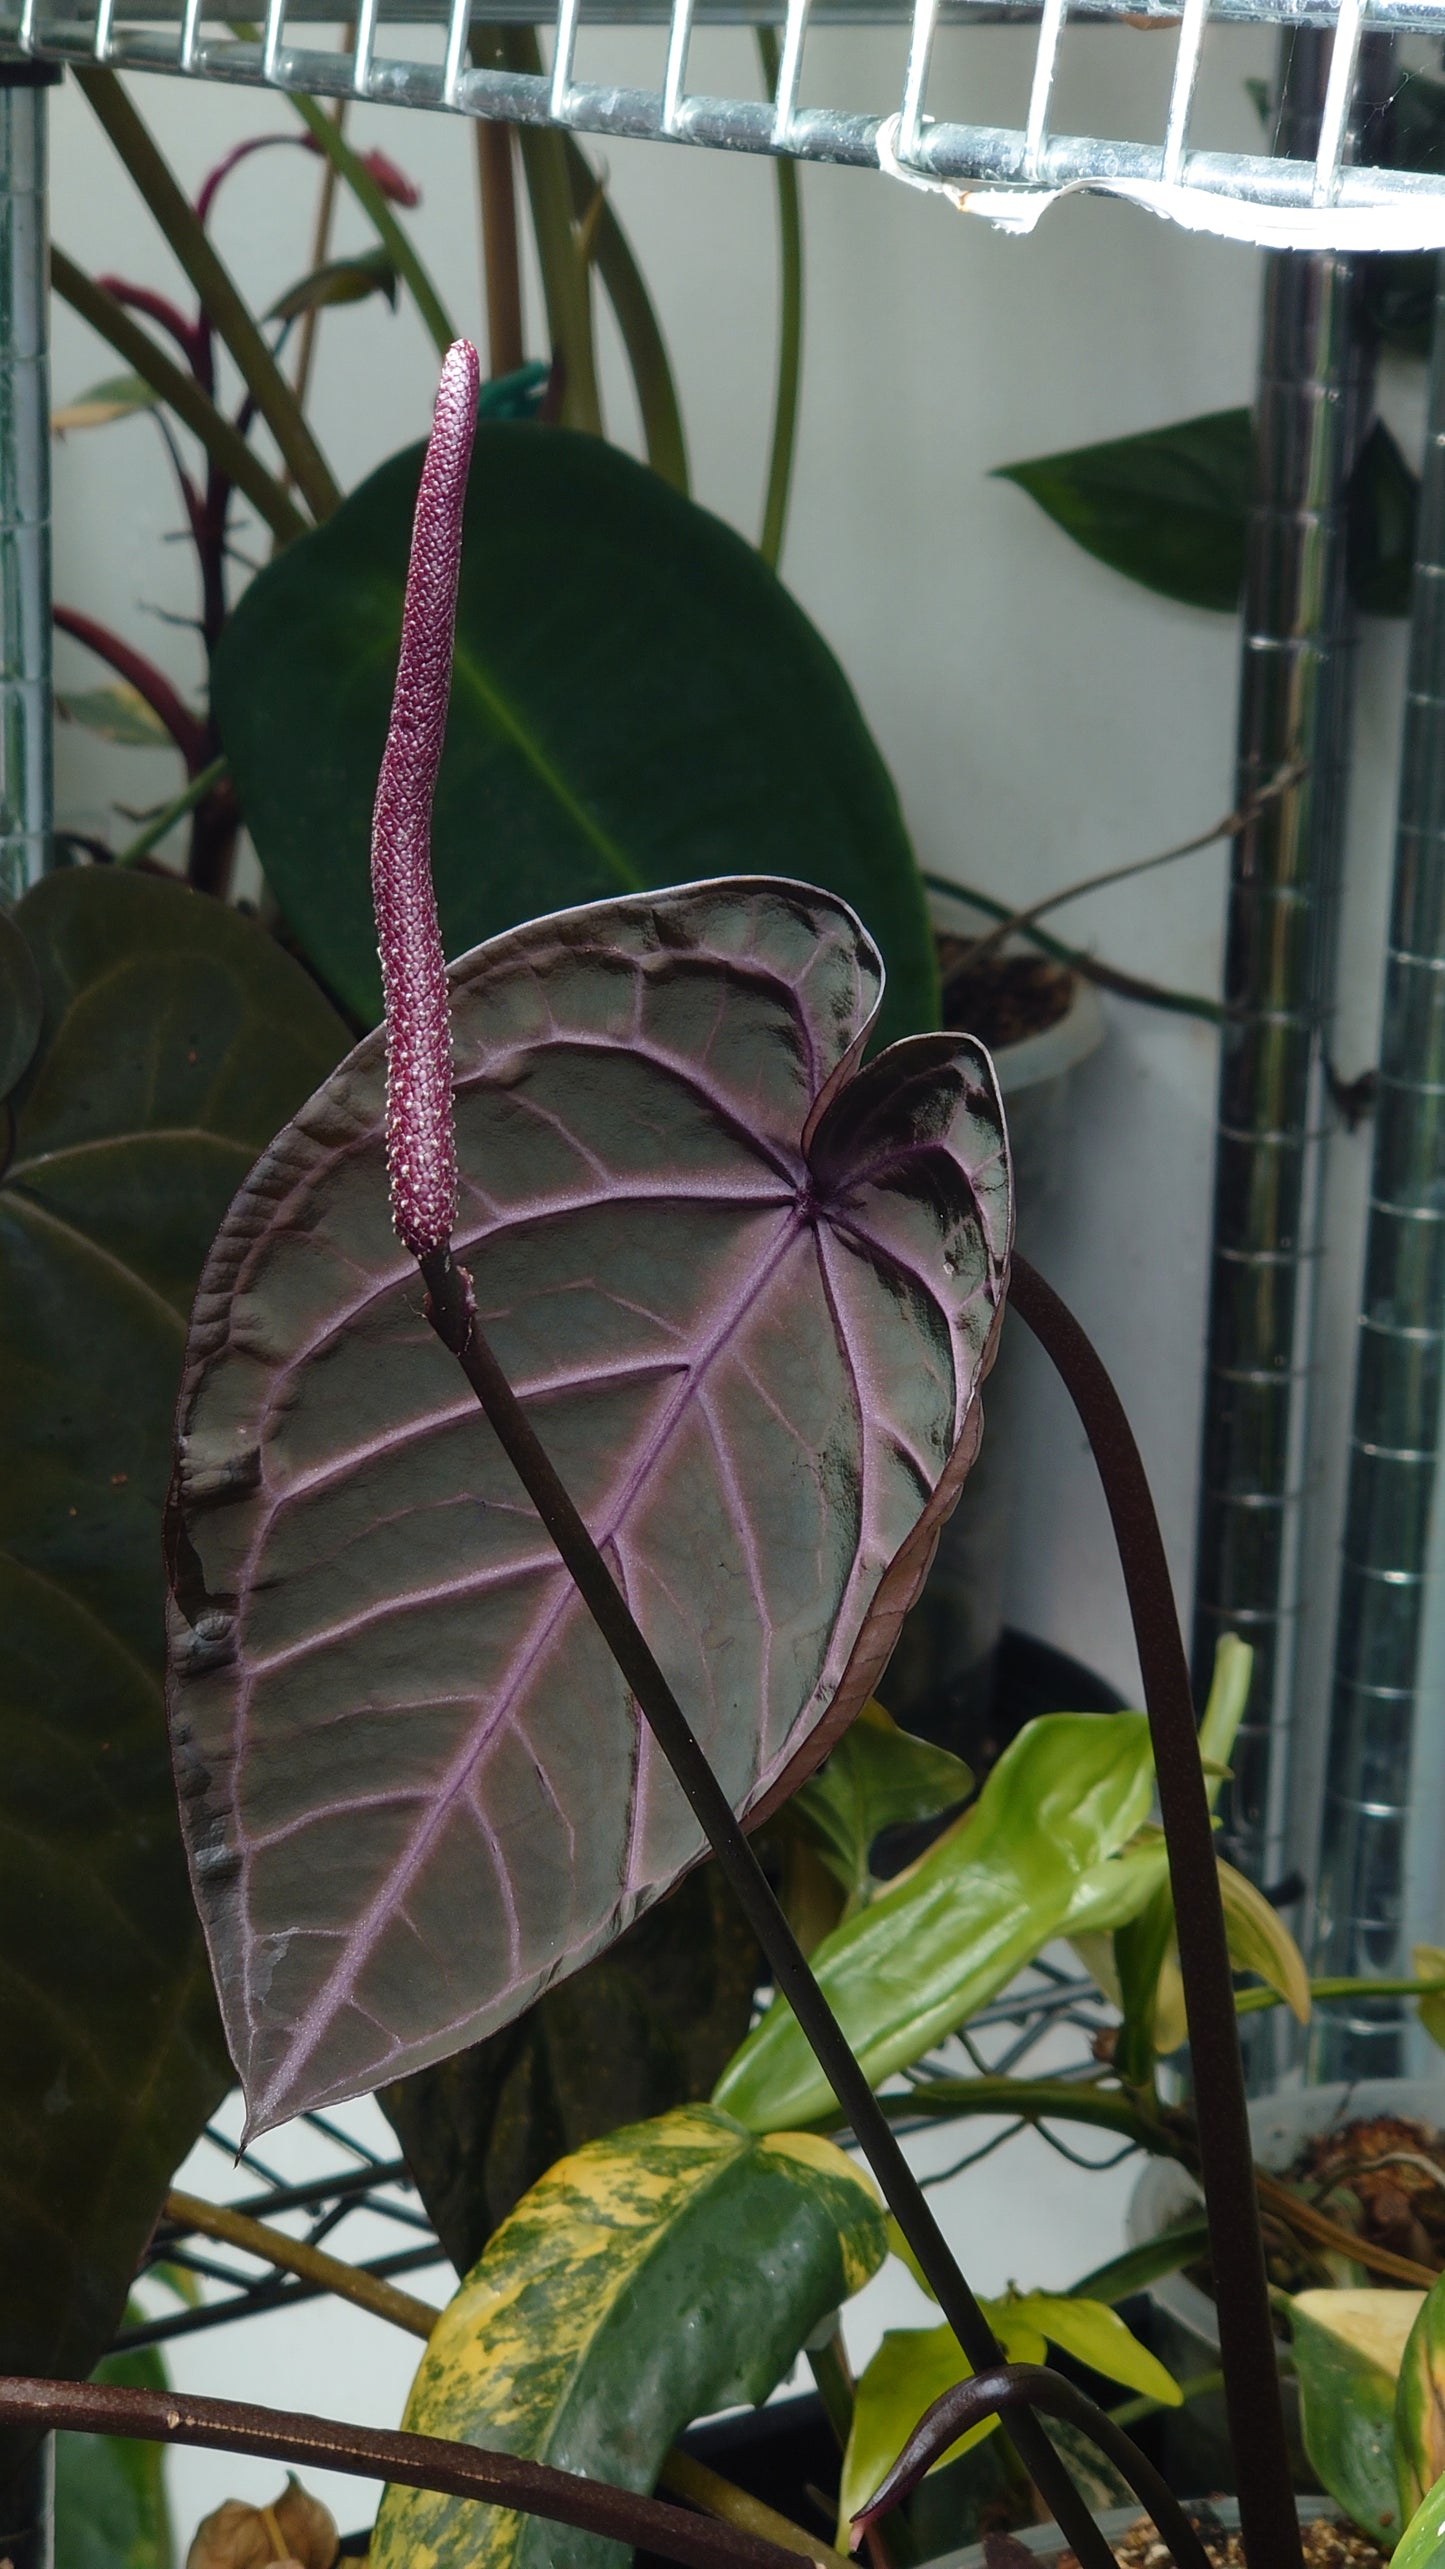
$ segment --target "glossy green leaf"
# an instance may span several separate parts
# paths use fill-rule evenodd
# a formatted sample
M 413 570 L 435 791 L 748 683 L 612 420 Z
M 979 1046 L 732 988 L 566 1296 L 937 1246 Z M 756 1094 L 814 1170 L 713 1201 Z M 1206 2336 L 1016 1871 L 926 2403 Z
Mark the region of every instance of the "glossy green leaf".
M 1395 2407 L 1396 2459 L 1402 2516 L 1409 2517 L 1445 2471 L 1445 2283 L 1437 2283 L 1421 2300 L 1400 2362 Z
M 557 1984 L 511 2025 L 451 2058 L 381 2090 L 378 2099 L 398 2134 L 428 2213 L 459 2274 L 469 2271 L 502 2219 L 556 2160 L 595 2139 L 683 2104 L 704 2101 L 751 2019 L 753 1995 L 765 1967 L 732 1892 L 709 1860 L 584 1969 Z
M 38 973 L 26 939 L 11 914 L 0 910 L 0 1101 L 8 1098 L 29 1065 L 39 1039 L 43 1016 L 43 997 Z
M 120 745 L 174 748 L 173 736 L 138 691 L 127 683 L 117 682 L 87 690 L 57 691 L 56 704 L 60 718 Z
M 1397 2485 L 1395 2450 L 1396 2376 L 1408 2329 L 1423 2297 L 1389 2290 L 1324 2290 L 1295 2295 L 1290 2305 L 1290 2322 L 1305 2449 L 1323 2487 L 1365 2532 L 1382 2541 L 1397 2532 L 1402 2520 Z
M 1202 2212 L 1184 2218 L 1083 2276 L 1071 2289 L 1071 2297 L 1090 2298 L 1113 2305 L 1207 2254 L 1209 2243 L 1208 2226 Z
M 362 301 L 379 294 L 395 309 L 400 285 L 396 267 L 386 250 L 379 246 L 368 251 L 324 263 L 294 284 L 271 306 L 267 318 L 290 322 L 307 312 Z
M 792 1809 L 810 1831 L 822 1860 L 852 1901 L 861 1901 L 870 1886 L 869 1855 L 875 1839 L 889 1826 L 928 1819 L 965 1800 L 973 1781 L 968 1767 L 952 1754 L 901 1729 L 877 1702 L 868 1702 L 824 1763 L 794 1798 Z
M 597 898 L 735 871 L 813 881 L 849 901 L 881 947 L 889 973 L 880 1040 L 936 1023 L 936 973 L 923 895 L 892 785 L 841 670 L 815 629 L 745 541 L 603 440 L 482 420 L 474 447 L 461 577 L 450 726 L 434 808 L 431 852 L 447 953 L 456 955 L 522 920 Z M 380 1010 L 368 867 L 371 803 L 389 708 L 420 448 L 387 462 L 319 529 L 289 547 L 254 580 L 228 624 L 214 666 L 214 711 L 262 863 L 289 922 L 331 986 L 365 1018 Z
M 1230 612 L 1239 604 L 1244 569 L 1245 528 L 1252 481 L 1253 435 L 1249 410 L 1239 408 L 1001 468 L 999 476 L 1016 482 L 1078 544 L 1127 578 L 1187 605 Z
M 1391 2559 L 1390 2569 L 1441 2569 L 1445 2561 L 1445 2474 L 1441 2475 L 1410 2519 Z
M 1147 1721 L 1143 1713 L 1044 1716 L 1028 1724 L 994 1767 L 976 1803 L 918 1862 L 816 1947 L 811 1965 L 867 2075 L 875 2082 L 915 2058 L 998 1991 L 1063 1926 L 1082 1888 L 1140 1826 L 1149 1805 L 1153 1776 Z M 830 2112 L 831 2095 L 789 2006 L 778 1998 L 736 2055 L 715 2091 L 715 2102 L 756 2130 L 812 2121 Z
M 1136 435 L 1000 468 L 1000 477 L 1015 481 L 1074 540 L 1118 573 L 1184 605 L 1232 613 L 1240 604 L 1253 473 L 1253 431 L 1250 412 L 1240 409 L 1207 415 Z M 1362 450 L 1351 482 L 1348 539 L 1349 579 L 1355 603 L 1368 613 L 1408 614 L 1418 483 L 1383 423 L 1376 422 Z
M 209 1237 L 255 1152 L 343 1046 L 344 1029 L 298 967 L 255 925 L 221 905 L 154 878 L 81 868 L 48 876 L 15 912 L 44 996 L 41 1044 L 14 1098 L 14 1145 L 0 1190 L 0 1883 L 0 2015 L 6 2083 L 0 2142 L 0 2371 L 85 2376 L 111 2340 L 168 2179 L 229 2079 L 183 1860 L 162 1709 L 161 1517 L 187 1312 Z
M 502 2226 L 433 2331 L 406 2409 L 406 2428 L 521 2454 L 635 2490 L 651 2489 L 664 2454 L 691 2419 L 732 2403 L 765 2399 L 816 2325 L 869 2278 L 884 2257 L 883 2221 L 870 2185 L 831 2144 L 797 2133 L 758 2140 L 709 2108 L 688 2108 L 598 2141 L 552 2168 Z M 434 2494 L 392 2486 L 385 2494 L 368 2556 L 377 2569 L 609 2569 L 626 2554 L 601 2538 Z
M 124 2438 L 65 2433 L 56 2436 L 54 2537 L 57 2569 L 171 2569 L 174 2547 L 164 2473 L 165 2447 Z M 166 2369 L 158 2349 L 146 2348 L 104 2360 L 93 2376 L 100 2383 L 151 2390 L 168 2388 Z M 140 2319 L 145 2314 L 133 2309 L 126 2316 Z

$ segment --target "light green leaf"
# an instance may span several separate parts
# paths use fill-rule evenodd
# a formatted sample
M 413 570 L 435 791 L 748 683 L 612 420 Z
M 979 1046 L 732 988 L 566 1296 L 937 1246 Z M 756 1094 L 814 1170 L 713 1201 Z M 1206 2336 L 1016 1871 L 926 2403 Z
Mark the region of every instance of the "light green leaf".
M 1445 2471 L 1445 2282 L 1445 2278 L 1420 2299 L 1399 2367 L 1395 2404 L 1396 2464 L 1402 2517 L 1409 2517 Z
M 1208 1799 L 1213 1810 L 1222 1782 L 1227 1779 L 1234 1743 L 1247 1706 L 1254 1662 L 1254 1650 L 1234 1634 L 1226 1633 L 1217 1642 L 1208 1697 L 1199 1728 L 1200 1755 L 1206 1771 Z
M 126 682 L 119 682 L 81 691 L 57 691 L 56 706 L 61 718 L 121 745 L 175 748 L 173 737 L 140 693 Z
M 1289 2309 L 1305 2450 L 1323 2486 L 1366 2533 L 1379 2540 L 1398 2532 L 1402 2517 L 1396 2482 L 1395 2435 L 1396 2376 L 1410 2323 L 1424 2298 L 1406 2292 L 1322 2289 L 1294 2296 Z
M 901 1729 L 878 1703 L 868 1702 L 819 1770 L 796 1794 L 790 1807 L 812 1832 L 822 1861 L 854 1902 L 861 1902 L 870 1888 L 869 1853 L 874 1841 L 887 1826 L 929 1818 L 966 1798 L 973 1780 L 966 1765 L 948 1752 Z
M 1445 2049 L 1445 1991 L 1420 1997 L 1418 2004 L 1419 2020 L 1424 2031 L 1440 2048 Z M 1412 1971 L 1417 1978 L 1426 1980 L 1445 1979 L 1445 1948 L 1422 1944 L 1414 1947 L 1412 1953 Z
M 853 2419 L 841 2473 L 837 2543 L 847 2550 L 852 2520 L 879 2487 L 913 2431 L 933 2402 L 969 2376 L 972 2370 L 948 2325 L 933 2328 L 889 2331 L 856 2383 Z M 982 2307 L 1010 2362 L 1042 2363 L 1048 2351 L 1041 2333 L 1026 2320 L 1013 2318 L 1008 2303 L 984 2301 Z M 991 2418 L 963 2435 L 938 2458 L 934 2470 L 986 2439 L 998 2424 Z
M 1441 2475 L 1411 2518 L 1391 2560 L 1390 2569 L 1441 2569 L 1445 2561 L 1445 2474 Z
M 876 2082 L 919 2055 L 994 1994 L 1061 1929 L 1085 1880 L 1134 1835 L 1149 1807 L 1153 1773 L 1147 1721 L 1141 1712 L 1106 1715 L 1055 1714 L 1030 1722 L 995 1766 L 974 1806 L 909 1870 L 817 1946 L 811 1965 L 869 2078 Z M 786 2001 L 776 2000 L 722 2075 L 714 2101 L 753 2130 L 816 2121 L 833 2107 L 828 2087 Z
M 157 406 L 159 397 L 155 390 L 138 375 L 124 374 L 103 380 L 53 414 L 51 423 L 53 432 L 61 436 L 70 430 L 100 426 Z
M 507 2450 L 638 2491 L 651 2489 L 665 2452 L 691 2419 L 734 2402 L 761 2401 L 787 2371 L 813 2328 L 874 2273 L 885 2252 L 884 2222 L 869 2184 L 829 2142 L 790 2132 L 759 2140 L 710 2108 L 690 2106 L 594 2142 L 548 2171 L 496 2233 L 433 2331 L 405 2412 L 407 2429 Z M 608 2569 L 626 2560 L 620 2546 L 511 2513 L 418 2490 L 387 2489 L 368 2556 L 377 2569 Z
M 1283 1998 L 1301 2024 L 1309 2021 L 1311 2002 L 1308 1972 L 1303 1956 L 1282 1918 L 1252 1883 L 1221 1859 L 1218 1869 L 1230 1958 L 1236 1970 L 1254 1973 Z
M 1068 2295 L 1050 2295 L 1035 2291 L 1012 2297 L 1008 2306 L 1010 2317 L 1038 2328 L 1049 2342 L 1095 2372 L 1167 2406 L 1179 2405 L 1183 2397 L 1172 2375 L 1136 2337 L 1114 2310 L 1098 2300 Z

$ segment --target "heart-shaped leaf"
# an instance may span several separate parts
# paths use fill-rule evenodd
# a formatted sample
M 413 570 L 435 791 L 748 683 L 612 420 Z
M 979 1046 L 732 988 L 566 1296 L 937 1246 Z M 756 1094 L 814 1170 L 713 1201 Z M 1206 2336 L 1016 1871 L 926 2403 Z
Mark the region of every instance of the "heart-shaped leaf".
M 689 2108 L 611 2135 L 559 2163 L 515 2209 L 441 2317 L 429 2341 L 405 2412 L 406 2429 L 520 2454 L 634 2490 L 650 2490 L 666 2451 L 689 2421 L 733 2402 L 764 2400 L 793 2362 L 810 2330 L 869 2279 L 885 2257 L 884 2225 L 871 2185 L 830 2142 L 802 2133 L 758 2139 L 708 2108 Z M 547 2569 L 626 2569 L 621 2546 L 503 2510 L 396 2485 L 386 2491 L 369 2554 L 372 2569 Z
M 477 429 L 466 509 L 449 730 L 432 814 L 432 864 L 446 952 L 453 955 L 545 911 L 712 874 L 769 871 L 821 883 L 859 911 L 888 964 L 883 1040 L 938 1024 L 937 980 L 924 897 L 893 786 L 842 671 L 821 636 L 747 542 L 600 438 L 529 429 L 483 416 Z M 331 986 L 368 1022 L 381 1012 L 368 868 L 373 792 L 387 729 L 421 449 L 386 462 L 325 523 L 266 566 L 229 620 L 213 667 L 215 715 L 262 862 L 287 918 Z
M 999 1319 L 1012 1213 L 1002 1113 L 989 1059 L 968 1037 L 920 1037 L 857 1071 L 881 987 L 877 953 L 842 904 L 804 886 L 741 879 L 597 906 L 536 923 L 465 958 L 451 976 L 462 1197 L 457 1252 L 474 1269 L 482 1324 L 619 1578 L 735 1808 L 759 1817 L 822 1753 L 871 1691 L 977 1444 L 978 1392 Z M 174 1543 L 172 1728 L 195 1883 L 254 2127 L 427 2065 L 504 2023 L 638 1916 L 702 1851 L 699 1830 L 468 1389 L 420 1315 L 417 1276 L 388 1225 L 380 1039 L 368 1038 L 279 1140 L 234 1204 L 202 1283 L 181 1410 Z
M 38 1048 L 12 1101 L 14 1136 L 0 1191 L 0 2002 L 5 2088 L 0 2138 L 0 2371 L 85 2376 L 109 2343 L 171 2172 L 227 2085 L 228 2072 L 185 1874 L 164 1732 L 160 1531 L 188 1308 L 210 1235 L 258 1147 L 340 1052 L 345 1030 L 299 967 L 250 921 L 176 885 L 111 870 L 79 869 L 49 876 L 13 914 L 42 1000 Z

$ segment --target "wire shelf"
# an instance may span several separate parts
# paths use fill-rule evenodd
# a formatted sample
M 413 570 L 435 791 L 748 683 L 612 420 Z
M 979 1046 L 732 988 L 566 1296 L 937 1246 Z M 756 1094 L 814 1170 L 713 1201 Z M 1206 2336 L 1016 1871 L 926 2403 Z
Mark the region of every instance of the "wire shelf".
M 309 2114 L 256 2149 L 241 2151 L 230 2133 L 243 2122 L 241 2099 L 234 2095 L 203 2136 L 214 2163 L 214 2175 L 191 2166 L 187 2178 L 223 2207 L 270 2226 L 288 2225 L 293 2237 L 354 2263 L 366 2274 L 387 2281 L 447 2264 L 403 2159 L 371 2147 L 330 2115 Z M 925 2090 L 930 2077 L 1019 2072 L 1042 2049 L 1048 2077 L 1065 2081 L 1097 2074 L 1097 2044 L 1118 2019 L 1091 1979 L 1042 1957 L 1003 1995 L 977 2012 L 956 2042 L 913 2072 L 915 2090 Z M 128 2320 L 114 2341 L 117 2353 L 175 2340 L 318 2297 L 327 2287 L 166 2218 L 158 2225 L 137 2280 L 153 2269 L 179 2268 L 193 2277 L 201 2295 L 192 2305 Z M 378 2220 L 399 2233 L 396 2248 L 358 2257 L 353 2244 L 358 2222 L 374 2242 Z M 303 2139 L 307 2157 L 324 2161 L 318 2172 L 294 2182 L 274 2162 L 295 2156 L 294 2141 Z M 900 2133 L 937 2133 L 938 2121 L 925 2110 L 898 2119 Z M 985 2156 L 1020 2127 L 1007 2118 L 978 2154 Z M 926 2184 L 941 2182 L 955 2171 L 944 2167 L 924 2175 Z
M 335 0 L 267 0 L 262 24 L 185 0 L 0 0 L 0 46 L 52 63 L 82 62 L 568 129 L 576 133 L 849 164 L 932 190 L 1012 231 L 1029 230 L 1059 193 L 1082 188 L 1125 197 L 1188 228 L 1273 247 L 1367 250 L 1445 247 L 1445 176 L 1353 165 L 1349 144 L 1365 38 L 1408 31 L 1445 33 L 1445 0 L 1141 0 L 854 0 L 556 0 L 555 15 L 537 0 L 357 0 L 348 47 L 308 44 L 307 30 L 336 24 Z M 1306 159 L 1193 148 L 1190 130 L 1208 31 L 1241 25 L 1332 29 L 1330 78 L 1316 152 Z M 1158 140 L 1132 141 L 1055 131 L 1050 114 L 1067 26 L 1116 21 L 1112 44 L 1173 29 L 1172 77 Z M 929 88 L 940 31 L 975 21 L 1032 27 L 1034 55 L 1022 125 L 969 124 L 929 115 Z M 802 104 L 804 63 L 813 27 L 904 23 L 910 30 L 901 96 L 873 114 Z M 703 94 L 688 87 L 689 47 L 697 29 L 752 20 L 782 26 L 777 91 L 769 101 Z M 648 90 L 578 76 L 576 48 L 584 27 L 666 24 L 668 35 L 661 85 Z M 551 67 L 540 75 L 474 66 L 468 55 L 473 19 L 550 25 Z

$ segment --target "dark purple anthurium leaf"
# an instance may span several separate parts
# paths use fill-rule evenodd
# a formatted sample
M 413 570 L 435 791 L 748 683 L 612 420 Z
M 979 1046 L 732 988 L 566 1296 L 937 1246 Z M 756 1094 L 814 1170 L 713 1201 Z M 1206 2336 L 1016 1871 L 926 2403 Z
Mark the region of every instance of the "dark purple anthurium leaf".
M 989 1057 L 968 1037 L 916 1037 L 858 1069 L 882 983 L 877 952 L 839 900 L 797 884 L 731 878 L 551 916 L 475 950 L 451 971 L 460 1178 L 456 1252 L 473 1271 L 480 1321 L 606 1555 L 737 1810 L 757 1819 L 804 1777 L 872 1690 L 973 1454 L 1006 1281 L 1012 1200 L 1002 1111 Z M 465 1382 L 423 1318 L 417 1273 L 388 1218 L 381 1036 L 362 1043 L 264 1156 L 229 1212 L 198 1294 L 180 1409 L 172 1513 L 171 1721 L 184 1824 L 229 2036 L 257 2128 L 432 2063 L 498 2027 L 607 1943 L 698 1858 L 702 1837 Z

